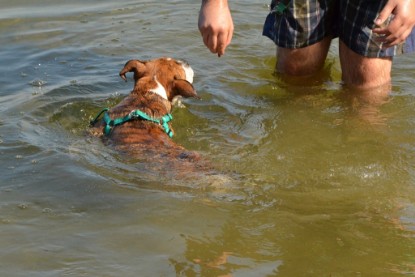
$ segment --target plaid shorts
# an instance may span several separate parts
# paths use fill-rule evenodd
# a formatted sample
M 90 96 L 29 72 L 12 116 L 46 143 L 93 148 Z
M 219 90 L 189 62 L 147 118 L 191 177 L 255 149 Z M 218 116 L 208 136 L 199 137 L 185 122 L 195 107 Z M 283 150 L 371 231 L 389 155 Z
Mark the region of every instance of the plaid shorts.
M 285 48 L 301 48 L 311 45 L 320 41 L 325 37 L 330 36 L 334 38 L 337 37 L 349 47 L 353 51 L 363 56 L 370 57 L 386 57 L 415 51 L 415 27 L 404 43 L 387 49 L 382 49 L 382 44 L 376 41 L 376 35 L 372 33 L 371 29 L 375 27 L 374 21 L 378 14 L 385 5 L 388 0 L 272 0 L 271 5 L 271 11 L 267 17 L 264 25 L 263 34 L 273 40 L 277 46 Z

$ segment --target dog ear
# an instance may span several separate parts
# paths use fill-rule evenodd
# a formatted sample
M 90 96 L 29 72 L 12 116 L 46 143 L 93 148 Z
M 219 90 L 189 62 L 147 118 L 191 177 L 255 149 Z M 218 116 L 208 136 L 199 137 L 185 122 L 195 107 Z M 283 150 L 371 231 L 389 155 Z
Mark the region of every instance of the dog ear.
M 146 69 L 145 62 L 144 62 L 137 60 L 129 60 L 125 65 L 123 69 L 121 70 L 119 74 L 122 79 L 126 81 L 127 81 L 126 74 L 128 72 L 134 72 L 134 77 L 135 83 L 137 82 L 140 77 L 142 77 L 143 73 L 145 70 Z
M 177 79 L 173 81 L 172 93 L 173 95 L 172 99 L 173 98 L 179 95 L 185 98 L 194 97 L 200 99 L 200 98 L 197 94 L 192 84 L 185 80 L 181 79 Z

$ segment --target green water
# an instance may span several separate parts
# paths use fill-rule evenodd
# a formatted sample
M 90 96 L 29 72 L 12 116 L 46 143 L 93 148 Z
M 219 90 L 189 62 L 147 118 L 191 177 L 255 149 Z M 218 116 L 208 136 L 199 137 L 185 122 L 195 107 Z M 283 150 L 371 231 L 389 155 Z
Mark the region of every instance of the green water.
M 266 15 L 268 1 L 242 1 L 231 3 L 236 27 L 234 39 L 225 56 L 217 58 L 204 47 L 197 28 L 199 2 L 175 1 L 157 3 L 148 1 L 41 1 L 36 4 L 26 1 L 0 2 L 0 276 L 394 276 L 415 274 L 415 167 L 414 54 L 396 58 L 394 65 L 392 90 L 389 97 L 370 102 L 358 93 L 342 88 L 336 44 L 331 48 L 325 70 L 318 77 L 292 81 L 282 80 L 273 75 L 275 50 L 271 41 L 261 36 L 261 28 Z M 114 105 L 130 91 L 132 82 L 122 82 L 117 73 L 130 58 L 148 59 L 169 56 L 187 60 L 195 72 L 195 87 L 203 100 L 185 100 L 185 108 L 174 109 L 175 141 L 188 149 L 198 151 L 215 165 L 220 175 L 217 179 L 203 174 L 189 180 L 168 178 L 168 169 L 148 170 L 147 161 L 125 157 L 87 135 L 88 121 L 102 107 Z

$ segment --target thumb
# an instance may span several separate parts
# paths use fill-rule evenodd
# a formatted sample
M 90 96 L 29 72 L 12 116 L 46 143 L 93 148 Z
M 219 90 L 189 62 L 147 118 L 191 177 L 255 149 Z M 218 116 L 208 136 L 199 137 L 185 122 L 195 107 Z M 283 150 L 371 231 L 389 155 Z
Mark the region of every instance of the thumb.
M 379 26 L 381 26 L 389 17 L 392 14 L 395 7 L 392 3 L 391 5 L 391 1 L 388 1 L 384 8 L 381 11 L 377 17 L 374 21 L 375 24 Z

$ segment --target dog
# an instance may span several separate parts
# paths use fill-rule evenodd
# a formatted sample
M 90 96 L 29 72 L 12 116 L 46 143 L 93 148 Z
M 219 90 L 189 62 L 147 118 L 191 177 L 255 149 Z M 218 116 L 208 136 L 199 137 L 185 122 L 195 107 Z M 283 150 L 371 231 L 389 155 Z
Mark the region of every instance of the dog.
M 104 109 L 91 123 L 91 133 L 100 137 L 109 145 L 129 156 L 138 157 L 154 163 L 163 163 L 164 167 L 178 167 L 193 171 L 197 171 L 208 166 L 202 160 L 199 153 L 192 151 L 188 151 L 183 147 L 175 143 L 172 139 L 174 132 L 171 125 L 172 118 L 171 114 L 173 103 L 179 97 L 189 98 L 190 97 L 199 98 L 193 85 L 194 72 L 188 63 L 170 58 L 160 58 L 148 61 L 129 60 L 119 74 L 122 79 L 127 81 L 126 74 L 130 72 L 134 73 L 134 86 L 132 92 L 117 105 L 110 109 Z

